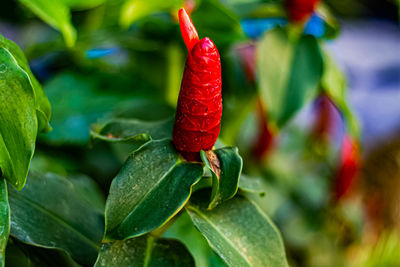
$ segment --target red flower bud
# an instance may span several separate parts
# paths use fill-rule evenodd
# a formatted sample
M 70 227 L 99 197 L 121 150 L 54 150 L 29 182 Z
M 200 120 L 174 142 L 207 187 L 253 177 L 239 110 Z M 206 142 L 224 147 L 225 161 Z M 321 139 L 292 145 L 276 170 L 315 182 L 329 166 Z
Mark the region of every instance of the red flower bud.
M 340 199 L 347 194 L 353 185 L 354 185 L 358 170 L 360 166 L 360 162 L 359 147 L 357 142 L 349 135 L 345 135 L 343 141 L 342 145 L 342 149 L 341 160 L 339 168 L 335 181 L 335 186 L 336 200 Z
M 173 133 L 173 141 L 176 148 L 187 160 L 199 160 L 199 150 L 211 150 L 219 135 L 222 111 L 221 82 L 221 72 L 220 57 L 217 49 L 214 43 L 207 37 L 203 39 L 199 40 L 197 32 L 192 22 L 184 9 L 180 9 L 179 14 L 180 27 L 182 35 L 189 52 L 187 58 L 179 95 Z
M 317 4 L 319 0 L 288 0 L 286 1 L 286 5 L 288 16 L 290 21 L 296 23 L 305 21 L 314 11 Z

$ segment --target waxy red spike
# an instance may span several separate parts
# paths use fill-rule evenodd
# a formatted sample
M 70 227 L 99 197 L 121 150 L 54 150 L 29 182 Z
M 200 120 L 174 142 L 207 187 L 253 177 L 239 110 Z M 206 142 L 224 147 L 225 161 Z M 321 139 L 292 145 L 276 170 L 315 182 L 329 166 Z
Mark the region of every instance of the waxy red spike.
M 196 29 L 193 24 L 193 23 L 184 8 L 183 8 L 179 10 L 179 20 L 181 32 L 184 41 L 189 53 L 197 42 L 199 41 L 199 37 Z
M 208 37 L 198 40 L 198 35 L 189 17 L 182 8 L 179 12 L 182 34 L 189 51 L 186 61 L 178 100 L 173 133 L 173 141 L 176 148 L 186 160 L 200 160 L 200 150 L 211 150 L 219 135 L 220 129 L 222 111 L 221 78 L 221 66 L 219 53 L 215 45 Z

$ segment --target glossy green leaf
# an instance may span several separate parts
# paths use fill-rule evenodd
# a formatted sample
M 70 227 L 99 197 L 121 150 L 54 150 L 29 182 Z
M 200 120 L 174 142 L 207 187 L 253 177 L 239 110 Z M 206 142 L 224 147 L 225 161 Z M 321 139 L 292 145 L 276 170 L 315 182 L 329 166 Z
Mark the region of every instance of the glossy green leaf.
M 20 48 L 14 43 L 0 35 L 0 143 L 0 168 L 2 175 L 16 188 L 21 189 L 25 183 L 30 162 L 34 152 L 36 137 L 38 130 L 43 131 L 49 131 L 50 105 L 43 90 L 31 72 L 26 59 Z
M 203 168 L 201 164 L 185 162 L 181 161 L 170 140 L 150 141 L 149 142 L 131 154 L 120 171 L 111 184 L 110 191 L 106 204 L 106 231 L 105 240 L 124 239 L 145 234 L 156 229 L 164 224 L 178 212 L 183 207 L 190 196 L 192 185 L 196 183 L 201 177 L 203 173 Z
M 100 243 L 104 230 L 103 215 L 96 210 L 81 194 L 74 184 L 67 179 L 50 173 L 46 174 L 31 173 L 24 189 L 19 191 L 10 188 L 9 195 L 9 199 L 11 210 L 11 235 L 26 243 L 47 248 L 58 248 L 67 251 L 75 259 L 79 262 L 85 264 L 93 264 L 97 256 L 97 252 L 100 247 Z
M 279 127 L 283 127 L 302 107 L 307 100 L 316 93 L 322 73 L 322 58 L 319 46 L 317 41 L 314 37 L 306 35 L 295 40 L 289 38 L 286 30 L 281 28 L 276 28 L 265 33 L 257 48 L 257 63 L 259 86 L 262 99 L 268 111 L 268 115 L 271 121 Z
M 91 133 L 92 138 L 101 140 L 109 142 L 117 142 L 136 143 L 143 144 L 151 139 L 156 140 L 167 138 L 172 138 L 172 132 L 174 120 L 173 118 L 160 121 L 143 121 L 135 119 L 114 119 L 100 126 L 94 127 L 94 129 Z
M 64 1 L 42 0 L 18 0 L 25 5 L 36 15 L 48 24 L 61 32 L 64 38 L 66 45 L 70 47 L 74 46 L 76 39 L 76 31 L 71 22 L 71 16 L 69 7 L 65 3 Z
M 16 60 L 10 52 L 5 48 L 0 48 L 0 122 L 0 168 L 3 176 L 16 188 L 22 189 L 25 183 L 30 162 L 34 152 L 36 137 L 38 129 L 38 125 L 35 106 L 35 94 L 30 82 L 29 75 L 18 65 Z
M 182 212 L 177 219 L 172 225 L 165 233 L 162 237 L 168 238 L 172 238 L 177 239 L 183 243 L 187 247 L 189 251 L 192 255 L 194 259 L 196 267 L 228 267 L 225 263 L 209 246 L 207 241 L 197 229 L 196 229 L 187 212 Z
M 219 204 L 233 197 L 236 193 L 238 189 L 239 178 L 242 170 L 243 161 L 238 152 L 238 149 L 235 147 L 225 147 L 223 148 L 212 151 L 217 157 L 218 161 L 214 162 L 210 161 L 207 157 L 206 152 L 201 151 L 201 156 L 202 160 L 212 173 L 213 181 L 211 199 L 209 206 L 209 210 L 213 208 Z M 216 169 L 219 174 L 215 173 Z M 218 164 L 217 166 L 214 164 Z
M 193 258 L 183 244 L 176 240 L 161 238 L 157 238 L 149 235 L 121 241 L 115 241 L 111 243 L 107 243 L 103 245 L 95 266 L 96 267 L 123 267 L 127 266 L 148 267 L 157 267 L 161 266 L 166 267 L 173 266 L 177 267 L 179 266 L 186 267 L 195 266 Z
M 207 195 L 202 196 L 196 195 L 193 200 L 186 208 L 195 225 L 198 229 L 208 241 L 211 246 L 224 261 L 230 266 L 236 266 L 240 267 L 249 266 L 272 266 L 276 267 L 283 266 L 288 266 L 286 259 L 284 246 L 279 231 L 266 214 L 258 207 L 244 197 L 238 196 L 221 204 L 212 210 L 207 210 Z
M 10 209 L 8 200 L 7 185 L 6 180 L 1 178 L 0 179 L 0 266 L 4 267 L 5 263 L 5 252 L 9 235 L 10 233 Z
M 9 51 L 12 56 L 13 56 L 19 67 L 23 69 L 28 75 L 32 86 L 35 93 L 35 99 L 36 111 L 38 119 L 38 125 L 39 131 L 47 132 L 51 130 L 49 123 L 51 113 L 51 109 L 50 104 L 42 87 L 36 79 L 32 73 L 29 67 L 28 62 L 22 50 L 18 46 L 18 45 L 0 35 L 0 47 L 2 47 Z

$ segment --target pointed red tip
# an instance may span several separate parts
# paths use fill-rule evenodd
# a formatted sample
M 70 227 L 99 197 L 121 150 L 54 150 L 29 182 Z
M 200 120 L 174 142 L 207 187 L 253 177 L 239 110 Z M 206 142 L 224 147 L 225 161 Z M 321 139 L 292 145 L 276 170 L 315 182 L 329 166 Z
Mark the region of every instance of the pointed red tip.
M 179 10 L 179 18 L 181 33 L 186 46 L 187 46 L 189 52 L 190 52 L 195 44 L 199 41 L 199 37 L 197 32 L 189 16 L 186 12 L 184 8 L 183 8 Z

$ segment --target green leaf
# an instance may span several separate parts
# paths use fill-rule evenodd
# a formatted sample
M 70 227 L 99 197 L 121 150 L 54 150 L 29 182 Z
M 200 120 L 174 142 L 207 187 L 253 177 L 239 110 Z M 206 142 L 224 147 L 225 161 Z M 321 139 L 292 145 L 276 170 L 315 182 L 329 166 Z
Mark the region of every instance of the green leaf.
M 6 180 L 0 178 L 0 266 L 4 267 L 5 263 L 5 252 L 9 235 L 10 233 L 10 209 L 8 200 L 7 185 Z
M 34 152 L 37 130 L 45 131 L 49 130 L 50 105 L 43 90 L 31 72 L 26 59 L 20 48 L 14 43 L 0 35 L 0 143 L 0 170 L 9 183 L 18 189 L 24 188 L 30 162 Z
M 81 195 L 83 197 L 89 202 L 92 207 L 96 209 L 100 214 L 104 213 L 105 205 L 105 199 L 103 194 L 97 184 L 90 178 L 84 175 L 76 175 L 68 177 L 69 181 L 73 183 L 76 189 Z
M 47 132 L 51 130 L 49 123 L 51 113 L 51 109 L 50 104 L 42 87 L 36 79 L 30 70 L 28 62 L 22 50 L 18 46 L 18 45 L 0 35 L 0 47 L 4 48 L 10 52 L 19 66 L 21 68 L 27 73 L 31 81 L 31 85 L 35 93 L 35 97 L 36 109 L 38 120 L 39 131 Z
M 124 239 L 145 234 L 156 229 L 164 224 L 178 212 L 185 204 L 190 196 L 192 187 L 201 177 L 203 173 L 203 168 L 201 164 L 196 163 L 182 162 L 174 148 L 171 141 L 167 140 L 149 142 L 131 154 L 120 171 L 111 184 L 110 191 L 106 204 L 106 229 L 105 240 Z
M 104 228 L 103 215 L 96 210 L 80 193 L 76 186 L 67 179 L 50 173 L 44 175 L 35 173 L 31 173 L 24 189 L 18 192 L 12 188 L 9 192 L 9 199 L 11 210 L 11 235 L 26 243 L 42 247 L 62 249 L 70 253 L 72 257 L 82 264 L 93 264 L 96 258 Z
M 53 266 L 62 267 L 77 267 L 81 266 L 74 261 L 67 253 L 61 250 L 55 249 L 49 249 L 33 246 L 28 245 L 21 242 L 11 237 L 7 245 L 6 256 L 6 266 L 31 267 L 55 267 Z
M 40 0 L 18 0 L 25 5 L 36 15 L 52 27 L 60 31 L 64 38 L 65 42 L 68 47 L 74 46 L 76 39 L 76 31 L 71 22 L 71 16 L 69 8 L 64 1 Z
M 265 180 L 261 177 L 252 177 L 242 174 L 239 181 L 239 189 L 245 192 L 253 193 L 257 193 L 264 196 L 267 191 L 267 185 Z
M 42 137 L 46 142 L 59 145 L 64 144 L 82 145 L 87 143 L 89 139 L 89 133 L 90 125 L 113 109 L 111 107 L 115 106 L 123 100 L 121 96 L 109 93 L 96 89 L 99 85 L 91 76 L 87 76 L 71 72 L 67 72 L 56 76 L 45 85 L 46 92 L 53 106 L 53 114 L 51 122 L 54 128 L 52 132 Z
M 313 37 L 308 35 L 302 36 L 297 40 L 291 40 L 288 35 L 285 29 L 280 28 L 276 28 L 266 32 L 259 44 L 257 51 L 258 55 L 257 60 L 258 76 L 260 87 L 261 97 L 268 111 L 268 115 L 271 121 L 279 127 L 283 127 L 302 107 L 309 98 L 315 94 L 322 74 L 322 57 L 317 40 Z
M 36 137 L 38 129 L 38 125 L 35 106 L 35 95 L 29 77 L 25 71 L 18 65 L 16 60 L 10 52 L 5 48 L 0 48 L 0 122 L 0 167 L 2 174 L 12 185 L 18 189 L 22 189 L 25 183 L 30 162 L 34 152 Z
M 201 156 L 202 160 L 212 173 L 213 181 L 211 199 L 211 201 L 208 208 L 211 209 L 215 207 L 219 204 L 233 197 L 236 193 L 238 189 L 239 178 L 242 170 L 243 161 L 238 152 L 238 149 L 235 147 L 225 147 L 223 148 L 208 152 L 209 153 L 214 153 L 217 158 L 216 160 L 213 156 L 207 158 L 207 152 L 201 151 Z
M 392 230 L 386 229 L 381 234 L 378 239 L 376 243 L 366 244 L 365 246 L 356 257 L 354 266 L 359 267 L 368 267 L 391 266 L 400 266 L 400 259 L 398 256 L 398 252 L 400 249 L 400 240 L 397 230 Z
M 132 266 L 143 267 L 141 266 L 156 267 L 161 266 L 166 267 L 173 266 L 177 267 L 179 266 L 186 267 L 195 266 L 193 258 L 183 244 L 177 240 L 161 238 L 162 239 L 156 238 L 150 235 L 146 235 L 137 238 L 120 241 L 116 241 L 111 243 L 107 243 L 103 245 L 95 266 L 96 267 L 119 267 Z
M 168 238 L 172 238 L 177 239 L 183 243 L 187 247 L 189 251 L 193 256 L 195 263 L 196 267 L 228 267 L 225 263 L 209 246 L 207 241 L 197 229 L 196 229 L 187 212 L 182 212 L 178 218 L 165 233 L 162 237 Z
M 92 138 L 101 140 L 109 142 L 115 142 L 136 143 L 143 144 L 151 139 L 156 140 L 167 138 L 172 138 L 172 132 L 174 120 L 172 117 L 168 119 L 159 121 L 143 121 L 135 119 L 113 119 L 109 121 L 103 125 L 95 127 L 95 128 L 91 133 Z
M 191 15 L 191 17 L 200 37 L 209 37 L 218 46 L 227 46 L 233 43 L 232 42 L 246 39 L 240 24 L 239 17 L 234 13 L 228 9 L 218 0 L 202 0 Z
M 90 135 L 90 126 L 100 120 L 106 120 L 112 118 L 124 118 L 128 119 L 133 118 L 141 120 L 162 120 L 168 118 L 174 114 L 175 110 L 151 98 L 137 97 L 137 90 L 131 90 L 130 85 L 134 80 L 127 79 L 123 74 L 108 74 L 96 72 L 89 74 L 83 74 L 76 72 L 64 72 L 56 76 L 47 83 L 45 85 L 46 92 L 53 106 L 53 114 L 51 122 L 54 128 L 52 132 L 44 136 L 40 136 L 48 143 L 59 145 L 63 144 L 76 145 L 87 145 Z
M 102 4 L 107 0 L 84 0 L 86 1 L 78 0 L 61 0 L 64 4 L 74 10 L 84 10 L 88 9 L 93 8 Z
M 163 11 L 169 11 L 173 9 L 179 9 L 183 4 L 183 0 L 168 0 L 170 1 L 160 0 L 145 1 L 139 0 L 126 0 L 121 9 L 120 24 L 124 27 L 129 27 L 132 23 L 141 18 L 146 17 L 153 13 Z
M 186 206 L 187 210 L 195 225 L 198 229 L 208 241 L 211 246 L 224 261 L 230 266 L 236 266 L 240 267 L 249 266 L 272 266 L 276 267 L 283 266 L 288 266 L 286 259 L 284 246 L 279 231 L 266 214 L 265 214 L 254 204 L 244 197 L 238 196 L 221 204 L 211 211 L 207 210 L 207 196 L 194 195 L 193 202 Z
M 321 86 L 323 91 L 327 93 L 330 98 L 338 108 L 343 115 L 344 119 L 346 123 L 347 129 L 351 134 L 357 138 L 360 138 L 360 131 L 359 126 L 357 120 L 347 102 L 347 85 L 345 77 L 342 73 L 338 68 L 333 60 L 329 56 L 327 53 L 324 53 L 324 70 L 321 82 Z

